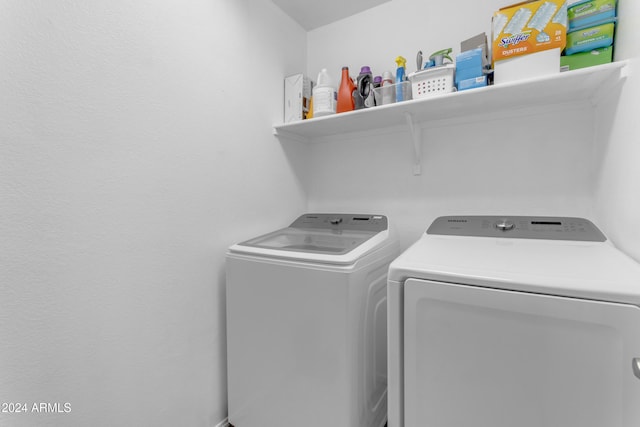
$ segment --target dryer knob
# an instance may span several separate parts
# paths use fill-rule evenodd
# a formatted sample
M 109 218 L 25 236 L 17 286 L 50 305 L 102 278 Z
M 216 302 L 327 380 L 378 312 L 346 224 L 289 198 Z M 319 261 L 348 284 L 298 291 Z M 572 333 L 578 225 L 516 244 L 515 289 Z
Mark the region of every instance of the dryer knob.
M 515 227 L 515 223 L 511 221 L 505 220 L 501 220 L 495 224 L 495 227 L 499 230 L 503 231 L 507 231 L 511 230 Z
M 330 220 L 330 223 L 333 225 L 337 225 L 341 223 L 342 222 L 342 218 L 334 218 Z

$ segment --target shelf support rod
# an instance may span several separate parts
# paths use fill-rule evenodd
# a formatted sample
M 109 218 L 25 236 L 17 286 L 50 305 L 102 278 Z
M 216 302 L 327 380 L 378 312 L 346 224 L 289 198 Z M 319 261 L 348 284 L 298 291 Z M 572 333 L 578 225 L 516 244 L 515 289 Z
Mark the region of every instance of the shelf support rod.
M 422 130 L 419 126 L 414 123 L 413 116 L 409 112 L 405 112 L 404 115 L 411 135 L 412 141 L 414 158 L 413 169 L 413 175 L 421 175 L 422 146 Z

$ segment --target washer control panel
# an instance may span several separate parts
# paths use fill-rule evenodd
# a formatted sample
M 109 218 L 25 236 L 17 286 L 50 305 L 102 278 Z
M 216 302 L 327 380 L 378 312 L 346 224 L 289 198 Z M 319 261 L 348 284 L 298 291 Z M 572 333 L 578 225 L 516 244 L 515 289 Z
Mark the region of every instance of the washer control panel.
M 590 221 L 584 218 L 568 217 L 539 217 L 517 216 L 444 216 L 436 219 L 427 230 L 427 234 L 438 235 L 445 235 L 534 239 L 584 241 L 605 242 L 607 237 Z
M 293 228 L 316 229 L 345 230 L 376 232 L 387 230 L 388 226 L 388 222 L 387 217 L 383 215 L 361 214 L 352 214 L 311 213 L 300 216 L 289 226 Z

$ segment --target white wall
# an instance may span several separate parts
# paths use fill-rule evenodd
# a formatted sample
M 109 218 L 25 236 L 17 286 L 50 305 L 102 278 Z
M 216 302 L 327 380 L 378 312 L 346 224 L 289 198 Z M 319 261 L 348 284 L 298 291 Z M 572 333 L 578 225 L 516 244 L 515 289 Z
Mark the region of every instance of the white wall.
M 436 216 L 458 214 L 482 214 L 594 216 L 593 196 L 597 161 L 594 155 L 594 114 L 592 106 L 572 105 L 568 108 L 551 105 L 523 117 L 495 115 L 484 123 L 472 117 L 424 128 L 422 176 L 412 176 L 412 150 L 407 130 L 373 135 L 367 138 L 346 138 L 315 144 L 310 147 L 313 165 L 305 181 L 311 210 L 369 210 L 388 214 L 399 229 L 403 247 L 416 240 Z M 355 77 L 361 65 L 371 65 L 375 75 L 396 68 L 393 59 L 400 53 L 408 59 L 408 72 L 416 70 L 415 57 L 418 48 L 425 54 L 450 46 L 458 53 L 460 41 L 485 31 L 489 37 L 492 13 L 506 3 L 502 0 L 485 2 L 457 1 L 443 3 L 396 0 L 371 10 L 309 33 L 308 68 L 311 75 L 321 67 L 328 67 L 338 81 L 340 67 L 347 64 Z M 377 28 L 386 23 L 382 31 Z
M 609 237 L 615 244 L 640 262 L 640 226 L 638 222 L 640 215 L 640 128 L 638 122 L 638 109 L 640 105 L 640 46 L 638 39 L 637 27 L 640 22 L 640 3 L 632 0 L 620 0 L 618 8 L 619 19 L 616 31 L 616 60 L 630 59 L 629 75 L 624 82 L 612 88 L 612 93 L 605 104 L 599 105 L 597 113 L 598 123 L 597 145 L 600 162 L 599 177 L 596 189 L 597 215 L 598 223 L 607 230 Z
M 214 426 L 226 417 L 226 391 L 224 253 L 228 244 L 283 225 L 306 209 L 305 194 L 293 168 L 305 169 L 299 146 L 284 150 L 271 135 L 272 122 L 281 121 L 282 78 L 305 67 L 306 33 L 270 3 L 257 0 L 114 0 L 7 0 L 0 3 L 0 265 L 0 402 L 40 403 L 71 403 L 71 414 L 0 414 L 0 426 Z
M 516 130 L 504 130 L 504 119 L 497 117 L 483 124 L 473 123 L 425 129 L 422 160 L 422 175 L 414 176 L 412 172 L 412 149 L 408 132 L 401 132 L 321 143 L 311 146 L 311 157 L 314 161 L 307 185 L 311 210 L 366 211 L 388 214 L 396 226 L 404 247 L 415 241 L 436 217 L 442 215 L 485 214 L 592 216 L 591 191 L 593 184 L 592 169 L 592 138 L 589 130 L 593 114 L 591 109 L 578 108 L 564 112 L 564 120 L 576 124 L 574 129 L 560 126 L 557 109 L 534 118 L 542 123 L 550 123 L 555 127 L 531 126 L 529 118 L 512 118 L 509 123 Z M 499 137 L 494 136 L 495 129 L 503 129 Z
M 372 68 L 374 75 L 381 75 L 386 69 L 395 75 L 396 66 L 395 59 L 399 54 L 407 58 L 407 73 L 416 71 L 416 53 L 421 50 L 425 59 L 433 52 L 450 47 L 454 49 L 454 54 L 460 52 L 460 41 L 484 32 L 490 37 L 491 25 L 491 17 L 494 11 L 508 3 L 503 0 L 474 1 L 466 0 L 453 0 L 445 2 L 406 0 L 394 0 L 355 15 L 309 32 L 308 37 L 308 72 L 314 79 L 321 68 L 327 68 L 337 84 L 340 80 L 341 66 L 349 66 L 352 76 L 357 76 L 361 66 L 368 65 Z
M 393 58 L 404 54 L 413 72 L 416 50 L 428 53 L 451 45 L 457 52 L 460 40 L 490 29 L 490 14 L 505 1 L 433 3 L 397 0 L 307 34 L 269 2 L 257 0 L 201 0 L 189 1 L 6 0 L 0 3 L 0 301 L 0 402 L 71 403 L 71 414 L 0 414 L 2 426 L 217 425 L 226 415 L 224 252 L 228 244 L 283 225 L 305 209 L 387 212 L 398 227 L 405 246 L 417 238 L 435 216 L 456 213 L 552 214 L 593 216 L 616 243 L 640 260 L 638 177 L 637 105 L 640 89 L 636 71 L 599 111 L 575 106 L 562 117 L 557 110 L 535 114 L 538 125 L 519 118 L 512 125 L 528 129 L 519 138 L 491 138 L 492 129 L 504 123 L 496 117 L 483 124 L 443 125 L 425 130 L 422 177 L 411 175 L 411 148 L 405 131 L 307 146 L 273 140 L 271 124 L 281 120 L 282 77 L 306 68 L 311 76 L 327 66 L 338 80 L 340 67 L 347 64 L 355 75 L 361 65 L 371 65 L 376 73 L 395 69 Z M 638 57 L 633 28 L 639 19 L 637 2 L 621 1 L 617 59 Z

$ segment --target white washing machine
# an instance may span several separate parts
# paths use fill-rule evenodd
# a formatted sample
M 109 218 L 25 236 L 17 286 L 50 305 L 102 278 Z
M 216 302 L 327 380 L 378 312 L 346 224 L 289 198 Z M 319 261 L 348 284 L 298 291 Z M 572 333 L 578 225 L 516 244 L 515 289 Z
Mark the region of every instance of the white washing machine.
M 385 424 L 387 412 L 387 337 L 386 333 L 387 313 L 386 288 L 388 265 L 399 253 L 398 242 L 390 235 L 387 217 L 381 215 L 307 214 L 298 218 L 288 227 L 230 247 L 227 256 L 227 333 L 229 422 L 236 427 L 315 426 L 352 427 L 379 427 Z
M 389 427 L 640 427 L 640 266 L 613 246 L 591 222 L 581 218 L 460 216 L 438 218 L 421 238 L 391 264 L 389 274 Z

